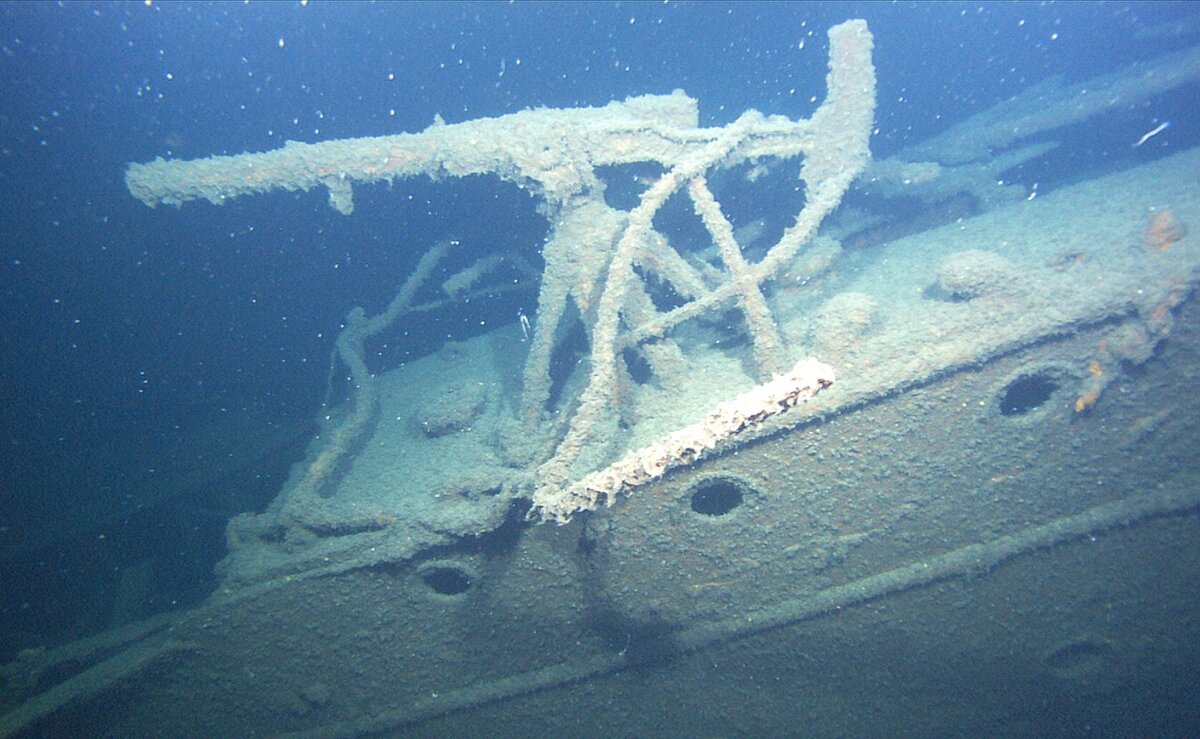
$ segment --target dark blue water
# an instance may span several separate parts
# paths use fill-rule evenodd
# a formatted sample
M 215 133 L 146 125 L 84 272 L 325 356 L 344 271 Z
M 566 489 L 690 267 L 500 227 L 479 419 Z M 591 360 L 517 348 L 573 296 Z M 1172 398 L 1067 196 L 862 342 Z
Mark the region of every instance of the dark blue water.
M 808 115 L 824 91 L 826 28 L 849 17 L 867 18 L 875 37 L 880 98 L 873 152 L 883 157 L 1055 74 L 1077 81 L 1198 42 L 1200 22 L 1191 4 L 789 4 L 763 3 L 375 4 L 270 2 L 206 4 L 11 3 L 0 5 L 0 369 L 5 389 L 0 494 L 0 661 L 27 647 L 61 642 L 150 613 L 196 602 L 213 588 L 212 566 L 224 553 L 223 526 L 230 515 L 266 506 L 312 432 L 325 388 L 333 337 L 350 306 L 379 311 L 426 246 L 449 234 L 464 242 L 459 267 L 491 249 L 521 246 L 534 258 L 546 226 L 528 195 L 490 181 L 410 182 L 355 190 L 357 211 L 348 219 L 326 206 L 324 192 L 247 197 L 217 208 L 204 202 L 151 210 L 129 196 L 122 179 L 127 162 L 272 149 L 289 140 L 312 141 L 420 130 L 439 114 L 449 123 L 530 107 L 596 105 L 635 94 L 683 90 L 701 101 L 702 124 L 726 123 L 748 108 L 797 117 Z M 1182 150 L 1200 141 L 1200 106 L 1192 93 L 1170 93 L 1102 117 L 1072 135 L 1055 157 L 1034 162 L 1015 175 L 1046 187 Z M 394 364 L 535 308 L 531 293 L 431 319 L 388 345 L 386 363 Z M 151 586 L 139 613 L 114 614 L 116 581 L 131 570 Z M 1174 124 L 1152 143 L 1133 151 L 1128 143 L 1163 119 Z M 201 452 L 195 439 L 210 427 L 236 436 Z M 198 486 L 180 488 L 179 476 L 207 467 L 218 471 Z M 239 449 L 263 448 L 249 465 L 235 465 Z M 1182 21 L 1176 34 L 1143 34 L 1170 21 Z

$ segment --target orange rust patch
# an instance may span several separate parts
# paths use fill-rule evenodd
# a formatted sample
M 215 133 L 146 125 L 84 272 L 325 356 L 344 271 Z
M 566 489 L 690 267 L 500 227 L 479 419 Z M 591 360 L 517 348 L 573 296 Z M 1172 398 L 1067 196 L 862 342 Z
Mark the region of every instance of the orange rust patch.
M 1099 388 L 1094 388 L 1077 398 L 1074 405 L 1074 409 L 1076 413 L 1081 413 L 1093 407 L 1098 399 L 1100 392 Z
M 1144 235 L 1144 241 L 1147 248 L 1156 252 L 1164 251 L 1185 236 L 1187 232 L 1185 227 L 1180 223 L 1169 207 L 1156 211 L 1151 217 Z
M 1170 310 L 1172 306 L 1171 306 L 1169 301 L 1164 301 L 1155 306 L 1151 313 L 1151 318 L 1157 322 L 1162 320 Z

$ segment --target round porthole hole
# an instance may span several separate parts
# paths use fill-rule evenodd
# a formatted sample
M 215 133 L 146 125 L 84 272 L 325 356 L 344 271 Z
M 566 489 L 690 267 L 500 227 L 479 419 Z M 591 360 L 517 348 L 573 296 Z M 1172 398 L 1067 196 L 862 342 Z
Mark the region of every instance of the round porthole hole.
M 464 594 L 473 585 L 475 578 L 470 571 L 458 564 L 445 562 L 431 564 L 421 569 L 419 573 L 420 578 L 434 593 L 444 596 L 456 596 Z
M 690 495 L 690 506 L 694 512 L 705 516 L 718 517 L 729 514 L 744 502 L 745 494 L 742 485 L 735 481 L 727 478 L 714 478 L 700 483 L 693 489 Z
M 1008 417 L 1024 415 L 1040 408 L 1049 401 L 1060 386 L 1060 380 L 1049 371 L 1038 371 L 1019 376 L 1006 385 L 1000 394 L 998 401 L 1000 414 Z

